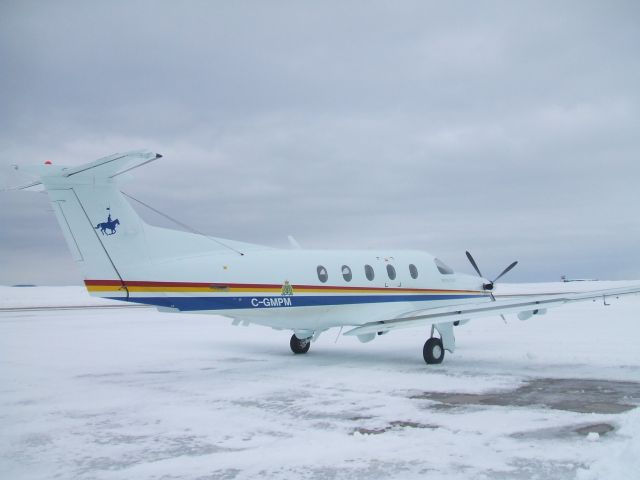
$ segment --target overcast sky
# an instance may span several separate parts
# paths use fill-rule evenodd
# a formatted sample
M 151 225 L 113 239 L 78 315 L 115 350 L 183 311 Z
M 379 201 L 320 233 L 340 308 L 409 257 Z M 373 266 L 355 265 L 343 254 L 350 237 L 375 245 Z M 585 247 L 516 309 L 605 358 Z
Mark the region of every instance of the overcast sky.
M 416 248 L 432 252 L 459 270 L 472 273 L 463 252 L 470 249 L 488 278 L 516 259 L 522 263 L 507 277 L 509 281 L 553 281 L 561 275 L 615 279 L 640 278 L 640 3 L 635 1 L 437 2 L 420 1 L 304 2 L 158 2 L 44 2 L 3 0 L 0 5 L 0 185 L 12 182 L 7 166 L 44 162 L 75 165 L 117 152 L 147 147 L 165 156 L 141 170 L 126 191 L 203 232 L 230 238 L 286 248 L 289 233 L 307 248 Z M 82 281 L 43 193 L 0 193 L 0 283 L 72 284 Z

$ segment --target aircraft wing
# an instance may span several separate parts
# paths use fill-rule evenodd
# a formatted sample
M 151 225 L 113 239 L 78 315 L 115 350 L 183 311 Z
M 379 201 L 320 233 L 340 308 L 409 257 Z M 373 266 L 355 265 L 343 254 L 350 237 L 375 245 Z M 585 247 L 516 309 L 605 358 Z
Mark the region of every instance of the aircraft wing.
M 640 283 L 634 285 L 575 293 L 560 293 L 537 295 L 523 295 L 516 298 L 502 299 L 498 297 L 495 301 L 486 300 L 482 302 L 413 311 L 407 312 L 391 319 L 367 323 L 348 331 L 343 335 L 357 336 L 374 334 L 380 332 L 385 333 L 395 329 L 416 327 L 442 323 L 461 321 L 484 317 L 496 316 L 506 314 L 517 313 L 521 315 L 521 320 L 537 314 L 545 313 L 547 308 L 557 307 L 568 303 L 596 299 L 602 299 L 640 293 Z

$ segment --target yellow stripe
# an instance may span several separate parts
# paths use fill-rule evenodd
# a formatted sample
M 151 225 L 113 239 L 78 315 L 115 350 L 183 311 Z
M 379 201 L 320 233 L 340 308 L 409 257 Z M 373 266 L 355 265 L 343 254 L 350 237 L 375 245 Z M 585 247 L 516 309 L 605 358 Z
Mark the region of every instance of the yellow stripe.
M 350 290 L 341 288 L 330 289 L 300 288 L 294 287 L 294 293 L 307 294 L 311 293 L 318 294 L 329 293 L 334 294 L 336 293 L 348 295 L 375 294 L 418 294 L 429 295 L 448 294 L 452 295 L 457 294 L 463 295 L 476 294 L 481 294 L 484 292 L 472 291 L 432 290 L 404 289 L 398 290 L 389 288 L 367 289 Z M 143 286 L 127 286 L 128 292 L 157 292 L 161 293 L 165 292 L 200 293 L 220 293 L 224 294 L 233 293 L 262 293 L 281 294 L 281 288 L 253 288 L 231 287 L 224 288 L 196 287 L 175 287 L 159 286 L 155 287 Z M 113 286 L 109 286 L 91 285 L 86 287 L 89 292 L 114 292 L 121 291 L 123 287 Z

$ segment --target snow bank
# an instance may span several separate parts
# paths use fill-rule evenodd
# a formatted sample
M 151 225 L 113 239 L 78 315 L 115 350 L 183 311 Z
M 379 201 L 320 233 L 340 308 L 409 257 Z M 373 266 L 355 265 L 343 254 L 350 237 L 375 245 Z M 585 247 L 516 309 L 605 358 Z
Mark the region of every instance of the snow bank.
M 162 314 L 152 309 L 106 309 L 0 312 L 0 477 L 14 480 L 62 478 L 88 479 L 308 478 L 365 479 L 386 478 L 473 479 L 478 478 L 635 479 L 640 468 L 640 417 L 637 409 L 617 414 L 583 413 L 534 405 L 447 404 L 420 394 L 427 392 L 482 395 L 491 392 L 510 392 L 534 378 L 606 379 L 640 383 L 640 297 L 611 298 L 611 306 L 586 301 L 552 310 L 545 316 L 522 322 L 509 315 L 506 326 L 499 317 L 473 321 L 456 329 L 458 350 L 437 367 L 424 365 L 421 350 L 429 329 L 408 329 L 384 335 L 365 345 L 350 337 L 336 338 L 337 330 L 323 334 L 306 356 L 289 353 L 289 334 L 261 327 L 235 327 L 221 316 Z M 0 304 L 26 306 L 94 302 L 80 287 L 0 288 Z M 588 424 L 608 424 L 614 428 L 592 442 L 575 430 Z

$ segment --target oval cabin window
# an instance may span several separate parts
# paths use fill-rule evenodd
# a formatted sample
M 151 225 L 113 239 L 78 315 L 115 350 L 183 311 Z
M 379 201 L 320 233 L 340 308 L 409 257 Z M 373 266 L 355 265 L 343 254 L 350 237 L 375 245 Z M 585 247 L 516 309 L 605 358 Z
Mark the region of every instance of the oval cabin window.
M 352 279 L 352 272 L 349 266 L 345 265 L 343 265 L 341 271 L 342 269 L 342 274 L 345 281 L 350 282 Z
M 388 264 L 387 264 L 386 268 L 390 280 L 395 280 L 396 276 L 396 271 L 394 267 L 392 265 Z
M 328 274 L 326 268 L 320 265 L 317 267 L 317 271 L 318 279 L 323 283 L 327 282 L 328 278 Z
M 416 279 L 418 278 L 418 271 L 417 267 L 413 264 L 410 264 L 409 267 L 410 274 L 411 278 Z
M 365 265 L 364 269 L 365 271 L 365 275 L 368 280 L 371 281 L 374 279 L 375 275 L 373 267 L 370 265 Z

